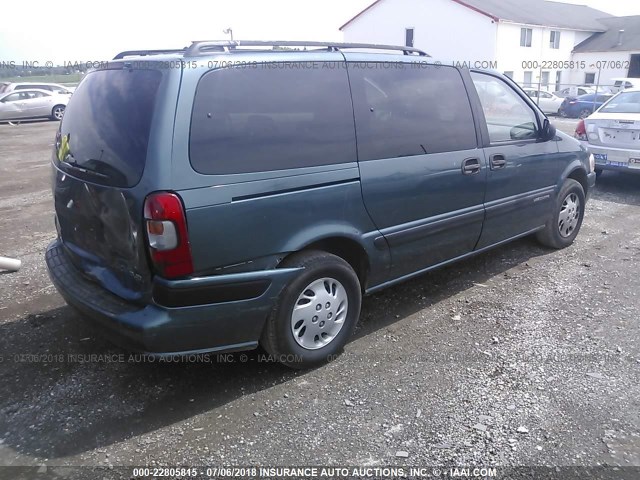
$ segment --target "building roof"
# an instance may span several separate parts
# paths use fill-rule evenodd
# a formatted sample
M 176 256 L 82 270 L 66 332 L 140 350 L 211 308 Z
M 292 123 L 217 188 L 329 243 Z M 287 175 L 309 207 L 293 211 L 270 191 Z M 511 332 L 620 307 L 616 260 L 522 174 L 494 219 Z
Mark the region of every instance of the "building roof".
M 504 21 L 523 24 L 599 32 L 604 32 L 606 28 L 599 19 L 612 17 L 607 13 L 582 5 L 569 4 L 543 0 L 451 0 L 497 21 Z M 339 29 L 341 30 L 357 19 L 367 11 L 373 8 L 379 3 L 386 0 L 377 0 L 346 23 Z
M 640 16 L 628 16 L 624 17 L 613 17 L 600 20 L 608 29 L 604 32 L 595 34 L 578 45 L 574 49 L 575 53 L 585 52 L 640 51 Z M 620 34 L 620 30 L 624 30 L 624 33 Z

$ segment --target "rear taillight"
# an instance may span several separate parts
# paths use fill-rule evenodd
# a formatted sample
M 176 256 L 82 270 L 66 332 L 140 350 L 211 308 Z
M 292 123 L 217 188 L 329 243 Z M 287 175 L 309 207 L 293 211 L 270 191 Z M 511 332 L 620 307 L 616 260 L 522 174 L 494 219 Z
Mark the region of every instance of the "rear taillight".
M 144 213 L 149 251 L 151 258 L 158 273 L 165 278 L 175 278 L 192 274 L 194 270 L 188 235 L 185 212 L 181 200 L 176 194 L 166 192 L 152 193 L 146 198 L 144 206 Z
M 579 140 L 587 140 L 586 130 L 585 125 L 584 119 L 581 119 L 578 123 L 575 130 L 575 138 Z

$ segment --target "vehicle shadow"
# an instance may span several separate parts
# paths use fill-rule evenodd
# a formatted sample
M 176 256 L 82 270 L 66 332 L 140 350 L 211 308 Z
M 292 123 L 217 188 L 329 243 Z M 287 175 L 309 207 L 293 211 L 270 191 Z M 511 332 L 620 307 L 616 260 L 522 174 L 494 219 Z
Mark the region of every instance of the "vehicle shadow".
M 630 174 L 621 172 L 609 171 L 605 171 L 597 180 L 595 189 L 593 191 L 593 198 L 600 200 L 637 206 L 640 206 L 640 174 Z
M 238 398 L 258 392 L 307 374 L 291 370 L 276 363 L 265 361 L 261 350 L 190 363 L 146 363 L 103 340 L 68 306 L 27 316 L 19 320 L 0 325 L 0 349 L 3 359 L 0 365 L 3 393 L 0 399 L 0 428 L 5 446 L 27 455 L 52 459 L 78 454 L 133 438 L 177 423 L 199 414 L 213 411 Z M 513 268 L 526 268 L 527 259 L 552 253 L 541 247 L 531 238 L 526 238 L 499 249 L 427 274 L 364 299 L 361 321 L 355 335 L 356 339 L 371 335 L 446 298 L 462 293 L 477 283 L 483 283 Z

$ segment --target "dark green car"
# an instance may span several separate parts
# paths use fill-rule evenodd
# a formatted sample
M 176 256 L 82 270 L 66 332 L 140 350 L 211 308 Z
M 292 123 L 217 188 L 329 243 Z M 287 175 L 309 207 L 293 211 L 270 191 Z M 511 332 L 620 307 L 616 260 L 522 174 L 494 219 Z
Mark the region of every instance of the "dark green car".
M 284 49 L 260 42 L 197 42 L 182 51 L 125 52 L 83 79 L 69 103 L 57 137 L 52 162 L 57 238 L 48 248 L 46 258 L 51 278 L 66 301 L 125 347 L 158 355 L 179 355 L 252 349 L 260 345 L 289 366 L 305 367 L 324 362 L 342 350 L 357 323 L 363 296 L 526 235 L 536 234 L 543 244 L 558 249 L 572 244 L 582 224 L 587 194 L 595 182 L 593 159 L 576 140 L 556 131 L 545 116 L 513 81 L 497 73 L 449 67 L 412 48 L 360 45 L 280 42 L 276 45 L 305 49 Z

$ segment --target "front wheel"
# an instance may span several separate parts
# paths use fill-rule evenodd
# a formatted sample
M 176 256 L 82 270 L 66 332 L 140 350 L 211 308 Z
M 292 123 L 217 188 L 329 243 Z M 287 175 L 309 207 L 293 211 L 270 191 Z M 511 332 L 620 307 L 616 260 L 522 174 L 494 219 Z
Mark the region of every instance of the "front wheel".
M 571 179 L 567 179 L 559 193 L 551 218 L 547 223 L 546 227 L 537 234 L 537 238 L 539 242 L 548 247 L 558 249 L 564 248 L 572 244 L 577 236 L 583 222 L 585 207 L 585 195 L 584 190 L 581 184 L 575 180 Z
M 65 110 L 65 106 L 63 105 L 56 105 L 52 110 L 51 117 L 49 117 L 53 120 L 55 120 L 59 121 L 63 118 Z
M 303 271 L 285 287 L 268 319 L 260 342 L 267 352 L 287 366 L 300 369 L 312 367 L 327 362 L 340 353 L 353 332 L 360 314 L 361 300 L 361 289 L 358 277 L 349 264 L 339 257 L 322 251 L 311 251 L 294 254 L 283 262 L 282 267 L 294 268 L 301 267 Z

